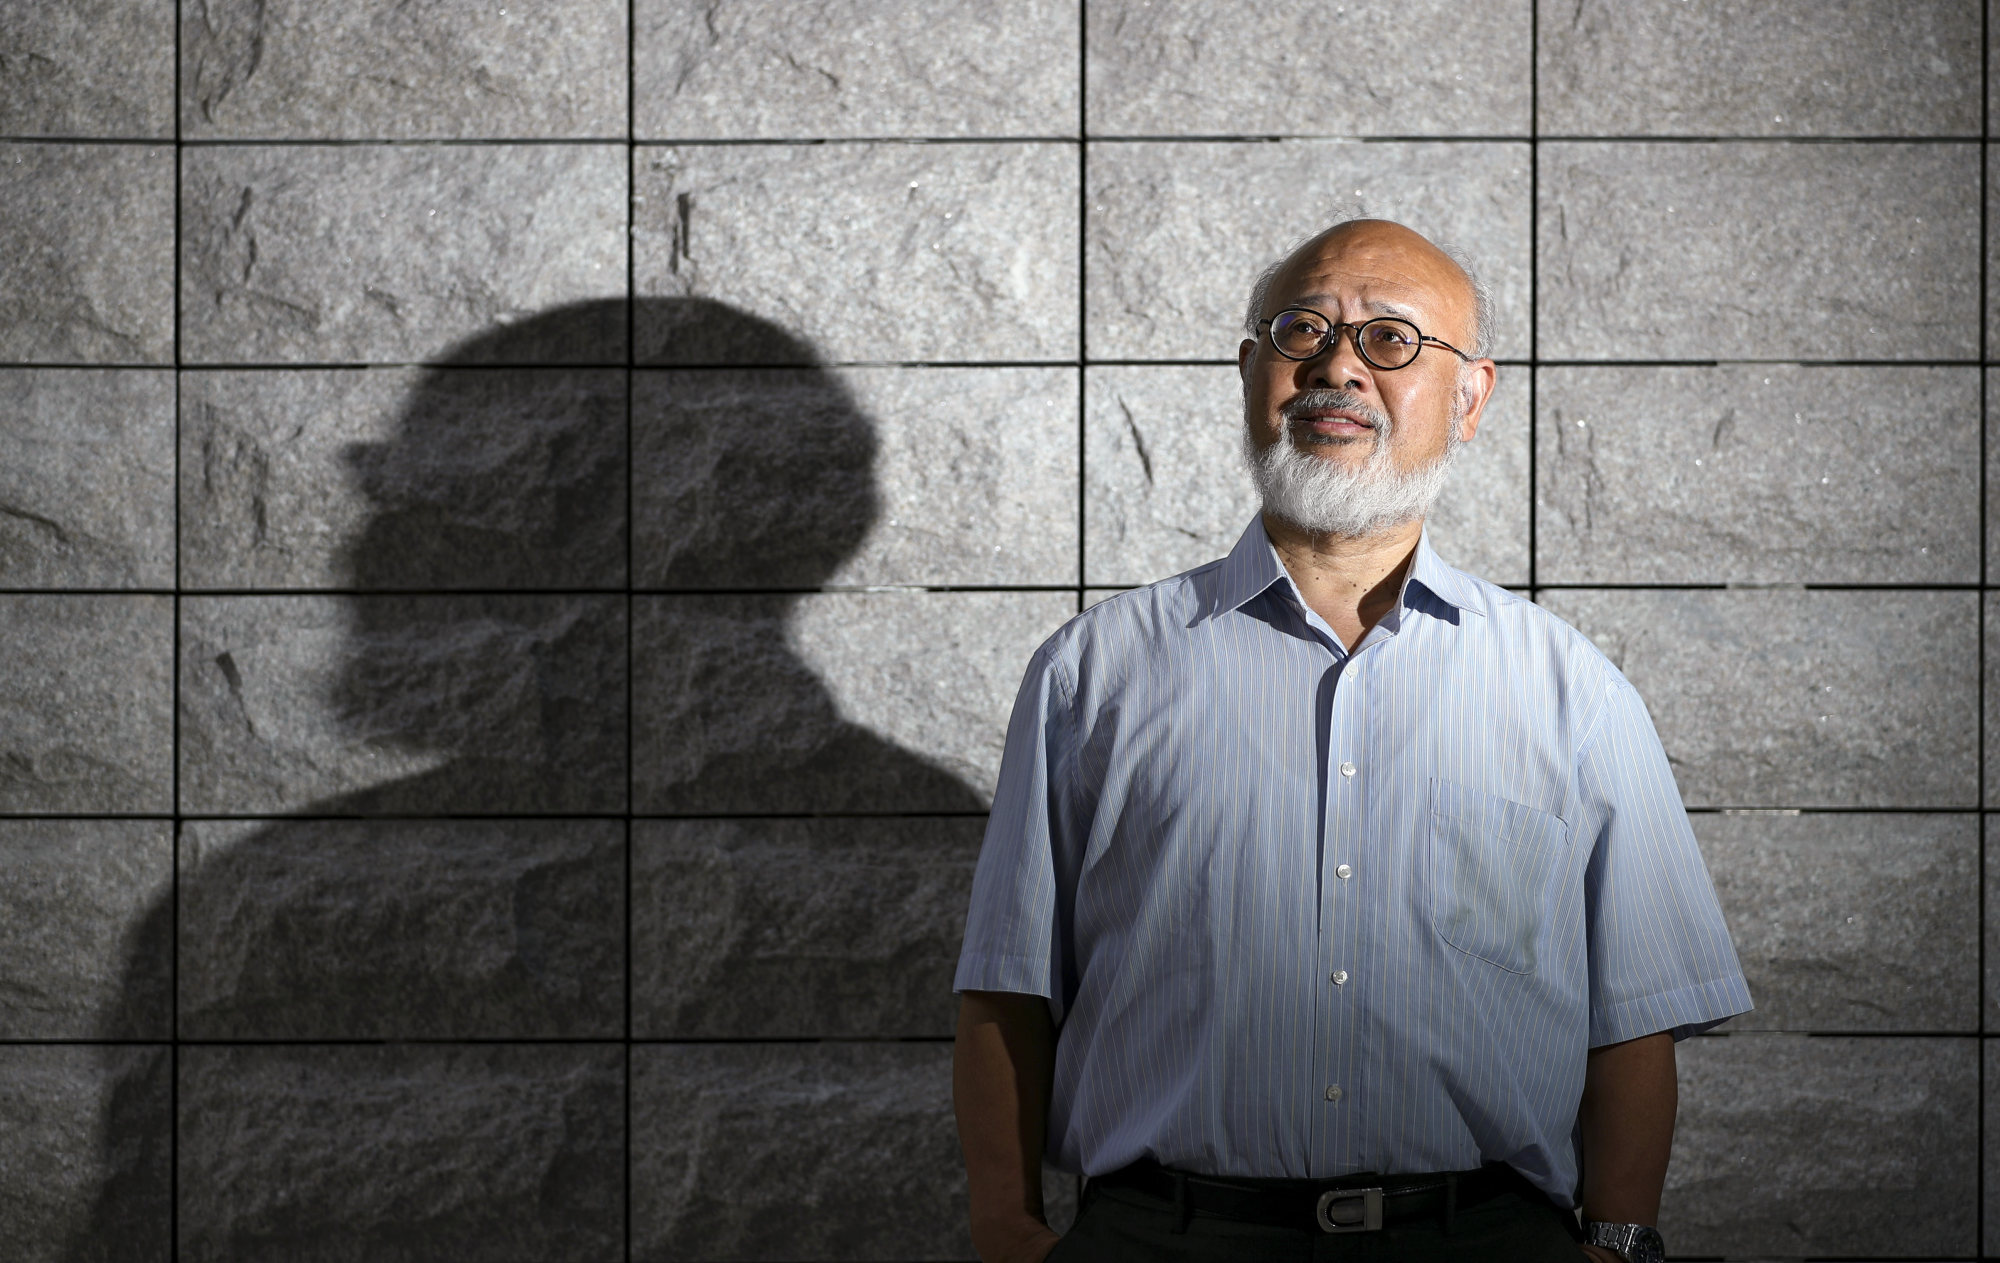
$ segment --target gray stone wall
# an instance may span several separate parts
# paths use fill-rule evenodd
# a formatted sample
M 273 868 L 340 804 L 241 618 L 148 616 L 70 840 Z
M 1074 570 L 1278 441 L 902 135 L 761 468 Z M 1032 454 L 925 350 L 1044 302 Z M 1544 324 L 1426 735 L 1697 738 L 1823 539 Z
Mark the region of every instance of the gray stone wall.
M 1975 0 L 1350 0 L 1306 10 L 1245 0 L 1052 0 L 694 4 L 671 0 L 13 0 L 0 8 L 0 1050 L 0 1253 L 13 1260 L 909 1260 L 970 1258 L 949 1096 L 950 971 L 1011 691 L 1034 644 L 1088 601 L 1220 555 L 1252 508 L 1234 459 L 1236 314 L 1253 269 L 1311 227 L 1351 209 L 1403 218 L 1472 252 L 1497 297 L 1500 394 L 1435 523 L 1444 554 L 1575 621 L 1637 681 L 1656 714 L 1760 1008 L 1682 1049 L 1683 1112 L 1662 1227 L 1682 1256 L 1966 1259 L 2000 1251 L 2000 1045 L 1982 811 L 2000 792 L 1984 652 L 1996 644 L 1984 421 L 1996 340 L 1987 18 Z

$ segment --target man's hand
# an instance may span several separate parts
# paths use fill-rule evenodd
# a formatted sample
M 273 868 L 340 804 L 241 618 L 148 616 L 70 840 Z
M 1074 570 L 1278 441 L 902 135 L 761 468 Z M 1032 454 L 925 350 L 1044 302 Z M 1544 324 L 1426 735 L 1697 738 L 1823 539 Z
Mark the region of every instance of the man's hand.
M 971 1235 L 980 1257 L 988 1263 L 1040 1263 L 1059 1239 L 1042 1218 L 1041 1164 L 1053 1070 L 1055 1036 L 1046 1001 L 1039 996 L 994 992 L 965 992 L 962 999 L 953 1058 L 954 1105 L 969 1182 Z

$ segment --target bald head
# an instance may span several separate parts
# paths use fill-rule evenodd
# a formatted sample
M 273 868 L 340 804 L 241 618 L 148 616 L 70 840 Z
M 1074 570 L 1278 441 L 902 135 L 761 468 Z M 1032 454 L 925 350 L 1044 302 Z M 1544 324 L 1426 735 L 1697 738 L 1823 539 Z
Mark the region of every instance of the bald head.
M 1375 271 L 1391 272 L 1411 284 L 1434 292 L 1445 305 L 1462 314 L 1461 345 L 1477 357 L 1490 354 L 1491 304 L 1489 296 L 1460 255 L 1442 248 L 1408 227 L 1388 220 L 1359 218 L 1342 221 L 1306 239 L 1260 274 L 1251 290 L 1244 331 L 1253 340 L 1259 336 L 1258 323 L 1275 313 L 1265 310 L 1273 289 L 1286 290 L 1284 282 L 1331 254 L 1337 253 Z

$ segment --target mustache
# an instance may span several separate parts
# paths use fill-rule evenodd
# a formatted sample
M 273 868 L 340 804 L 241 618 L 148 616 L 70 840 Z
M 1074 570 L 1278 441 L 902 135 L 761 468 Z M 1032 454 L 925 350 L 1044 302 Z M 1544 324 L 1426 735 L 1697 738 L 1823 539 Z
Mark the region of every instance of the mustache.
M 1363 401 L 1361 397 L 1347 390 L 1335 388 L 1318 388 L 1304 391 L 1287 401 L 1278 411 L 1289 424 L 1298 424 L 1307 412 L 1334 409 L 1351 412 L 1367 422 L 1373 428 L 1377 442 L 1388 439 L 1392 423 L 1387 414 Z

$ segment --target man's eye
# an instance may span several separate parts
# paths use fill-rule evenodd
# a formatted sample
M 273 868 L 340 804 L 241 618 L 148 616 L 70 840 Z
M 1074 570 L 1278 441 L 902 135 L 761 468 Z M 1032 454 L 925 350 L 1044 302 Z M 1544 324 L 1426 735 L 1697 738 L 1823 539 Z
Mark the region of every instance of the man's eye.
M 1378 326 L 1370 331 L 1371 340 L 1384 345 L 1406 346 L 1415 341 L 1414 337 L 1406 330 L 1392 326 Z

